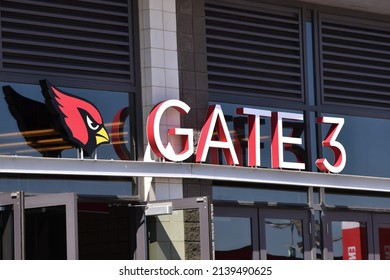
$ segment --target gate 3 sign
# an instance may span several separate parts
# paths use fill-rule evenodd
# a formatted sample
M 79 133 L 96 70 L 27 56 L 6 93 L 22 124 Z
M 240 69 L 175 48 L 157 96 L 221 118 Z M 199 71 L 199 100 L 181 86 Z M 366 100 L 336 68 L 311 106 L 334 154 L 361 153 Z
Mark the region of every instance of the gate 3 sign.
M 302 145 L 302 138 L 290 136 L 283 136 L 283 120 L 303 121 L 303 114 L 283 112 L 273 112 L 272 111 L 241 107 L 236 109 L 236 113 L 247 116 L 248 122 L 248 161 L 247 165 L 251 167 L 260 166 L 260 118 L 264 117 L 271 118 L 271 158 L 272 168 L 285 168 L 303 170 L 305 169 L 305 163 L 301 162 L 285 162 L 283 154 L 283 150 L 286 145 Z M 175 153 L 170 143 L 164 145 L 161 139 L 160 130 L 160 123 L 163 115 L 170 107 L 176 110 L 181 114 L 185 114 L 189 112 L 190 108 L 187 104 L 179 100 L 168 100 L 159 103 L 154 107 L 148 117 L 147 124 L 147 137 L 152 150 L 159 157 L 175 162 L 184 161 L 194 154 L 194 150 L 193 129 L 187 128 L 172 128 L 168 129 L 168 135 L 175 136 L 181 136 L 183 139 L 183 145 L 182 149 L 179 153 Z M 239 165 L 239 161 L 227 125 L 225 118 L 220 105 L 210 105 L 200 135 L 195 154 L 195 162 L 205 162 L 210 148 L 222 149 L 227 163 L 230 164 Z M 316 123 L 323 124 L 331 124 L 328 134 L 322 142 L 323 146 L 329 148 L 333 151 L 335 160 L 332 165 L 326 158 L 316 159 L 316 165 L 321 171 L 326 172 L 338 173 L 342 171 L 346 163 L 346 153 L 342 144 L 336 140 L 344 124 L 344 118 L 326 117 L 318 117 Z M 212 137 L 216 132 L 218 140 Z

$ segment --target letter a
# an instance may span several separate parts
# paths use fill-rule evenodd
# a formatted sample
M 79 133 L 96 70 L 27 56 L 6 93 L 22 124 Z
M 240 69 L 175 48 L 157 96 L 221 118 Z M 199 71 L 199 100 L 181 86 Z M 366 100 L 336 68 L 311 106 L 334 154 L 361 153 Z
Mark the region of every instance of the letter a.
M 206 121 L 201 131 L 195 160 L 198 162 L 202 162 L 206 161 L 207 155 L 210 148 L 218 148 L 222 149 L 226 160 L 228 164 L 239 164 L 238 158 L 234 148 L 232 140 L 220 105 L 210 105 L 206 117 Z M 212 141 L 212 137 L 215 130 L 217 134 L 219 139 L 219 141 L 213 140 Z

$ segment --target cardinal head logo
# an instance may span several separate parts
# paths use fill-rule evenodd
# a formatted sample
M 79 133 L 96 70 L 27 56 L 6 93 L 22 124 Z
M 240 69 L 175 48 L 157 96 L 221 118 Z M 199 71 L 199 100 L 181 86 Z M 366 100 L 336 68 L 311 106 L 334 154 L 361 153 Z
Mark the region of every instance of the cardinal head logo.
M 92 154 L 99 145 L 110 142 L 110 138 L 104 125 L 102 117 L 98 109 L 90 102 L 84 99 L 65 92 L 55 87 L 47 80 L 41 80 L 40 82 L 42 93 L 45 98 L 46 105 L 56 121 L 56 126 L 61 132 L 63 138 L 71 143 L 77 148 L 81 148 L 90 155 Z

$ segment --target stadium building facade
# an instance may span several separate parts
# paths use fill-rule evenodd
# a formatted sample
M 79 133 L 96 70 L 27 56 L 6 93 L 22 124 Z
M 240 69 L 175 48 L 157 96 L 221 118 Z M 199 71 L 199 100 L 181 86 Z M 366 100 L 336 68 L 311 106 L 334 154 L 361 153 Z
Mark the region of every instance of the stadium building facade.
M 0 100 L 0 259 L 358 259 L 390 259 L 390 166 L 387 162 L 390 155 L 387 133 L 390 129 L 390 5 L 387 1 L 321 0 L 293 1 L 233 0 L 84 0 L 78 1 L 0 0 L 0 81 L 4 98 Z

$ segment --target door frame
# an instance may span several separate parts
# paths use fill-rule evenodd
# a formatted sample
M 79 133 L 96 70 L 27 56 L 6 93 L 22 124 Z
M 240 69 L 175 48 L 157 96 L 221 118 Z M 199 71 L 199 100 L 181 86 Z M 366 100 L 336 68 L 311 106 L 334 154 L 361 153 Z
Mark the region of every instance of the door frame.
M 199 212 L 200 237 L 201 251 L 201 260 L 210 260 L 212 251 L 211 248 L 211 236 L 210 223 L 211 219 L 210 208 L 210 203 L 208 197 L 190 197 L 192 198 L 175 199 L 171 200 L 172 204 L 172 211 L 179 210 L 194 209 L 198 208 Z
M 40 208 L 65 205 L 66 217 L 67 259 L 74 260 L 78 259 L 78 230 L 77 207 L 77 195 L 73 193 L 43 194 L 27 194 L 21 191 L 17 192 L 0 193 L 0 205 L 13 205 L 14 213 L 14 258 L 17 260 L 21 260 L 25 259 L 25 215 L 24 210 L 27 209 Z
M 77 195 L 74 193 L 60 193 L 56 194 L 42 194 L 30 196 L 25 196 L 25 209 L 41 208 L 45 207 L 58 206 L 65 206 L 66 224 L 66 228 L 67 260 L 76 260 L 79 258 L 78 251 L 78 228 Z
M 13 234 L 14 242 L 13 246 L 14 252 L 14 256 L 13 256 L 15 260 L 20 260 L 24 258 L 24 241 L 21 237 L 23 236 L 22 232 L 24 231 L 24 225 L 22 216 L 24 216 L 24 211 L 21 209 L 24 209 L 24 192 L 8 192 L 6 193 L 0 193 L 0 206 L 12 206 L 13 212 Z
M 372 213 L 368 212 L 354 211 L 326 211 L 323 217 L 323 224 L 324 246 L 324 259 L 329 260 L 333 260 L 334 258 L 333 248 L 332 231 L 332 221 L 343 221 L 362 222 L 366 223 L 367 237 L 367 245 L 368 259 L 371 260 L 375 259 L 374 252 L 374 244 L 372 228 L 373 228 Z
M 310 237 L 311 227 L 311 213 L 309 209 L 300 209 L 278 208 L 255 207 L 237 206 L 216 206 L 214 210 L 214 216 L 223 217 L 240 217 L 251 218 L 252 222 L 252 233 L 253 255 L 253 260 L 260 260 L 258 259 L 267 260 L 265 225 L 265 218 L 291 219 L 298 219 L 302 220 L 302 224 L 304 248 L 304 259 L 312 259 L 312 242 Z

